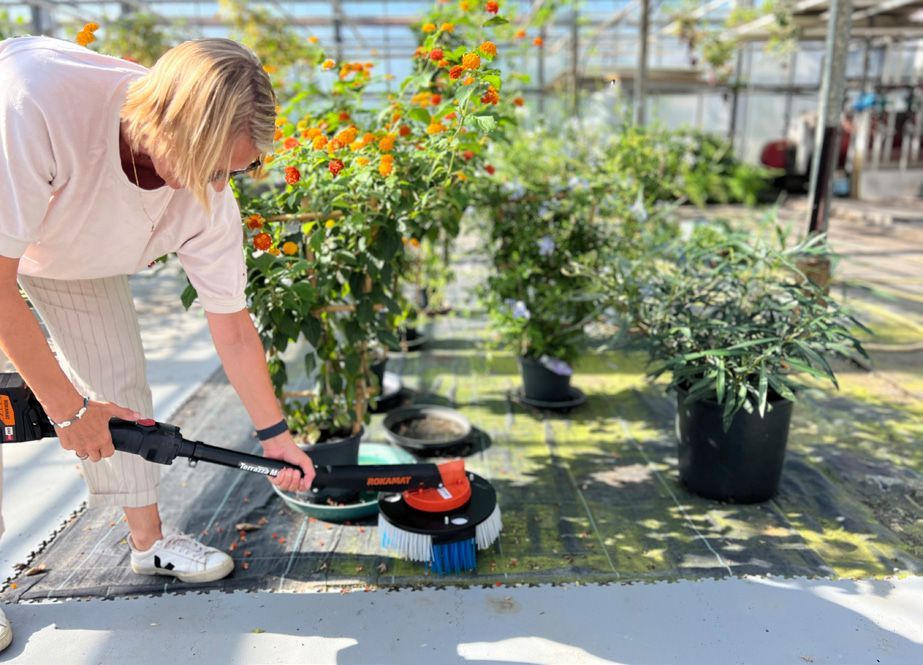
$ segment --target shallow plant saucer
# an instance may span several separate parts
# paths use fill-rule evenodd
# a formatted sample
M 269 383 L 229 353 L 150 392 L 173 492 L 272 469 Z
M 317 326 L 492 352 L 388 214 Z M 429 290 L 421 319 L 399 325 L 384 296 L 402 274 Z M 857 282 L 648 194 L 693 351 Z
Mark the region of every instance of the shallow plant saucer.
M 406 349 L 408 352 L 417 350 L 425 344 L 428 340 L 428 335 L 421 330 L 416 330 L 416 336 L 412 339 L 407 339 L 401 336 L 400 343 L 395 347 L 390 347 L 391 352 L 398 353 L 404 351 L 404 346 L 406 343 Z
M 406 343 L 408 350 L 413 350 L 417 349 L 425 344 L 428 340 L 428 336 L 424 332 L 418 331 L 416 337 L 412 340 L 406 340 Z
M 437 405 L 427 405 L 421 404 L 406 407 L 389 412 L 383 422 L 386 437 L 393 443 L 407 450 L 416 451 L 426 450 L 431 451 L 450 448 L 466 441 L 471 434 L 472 428 L 470 421 L 457 410 Z M 450 438 L 431 440 L 414 438 L 400 434 L 396 431 L 402 423 L 423 418 L 430 418 L 447 421 L 455 425 L 460 429 L 460 433 Z
M 312 503 L 309 498 L 302 493 L 302 498 L 295 494 L 289 493 L 272 486 L 274 490 L 291 509 L 312 517 L 331 522 L 341 522 L 362 519 L 378 513 L 378 492 L 361 492 L 358 502 L 342 505 L 331 505 Z M 359 450 L 359 465 L 386 464 L 402 464 L 417 462 L 413 455 L 395 446 L 385 443 L 361 442 Z
M 584 404 L 587 400 L 587 396 L 578 388 L 571 386 L 569 389 L 568 399 L 563 401 L 551 402 L 536 400 L 526 397 L 522 386 L 510 392 L 512 399 L 526 406 L 541 410 L 568 412 Z
M 487 450 L 492 444 L 492 439 L 488 433 L 472 425 L 471 433 L 461 442 L 447 446 L 442 445 L 429 447 L 422 449 L 417 448 L 412 450 L 413 454 L 421 459 L 425 459 L 442 457 L 447 458 L 467 457 Z

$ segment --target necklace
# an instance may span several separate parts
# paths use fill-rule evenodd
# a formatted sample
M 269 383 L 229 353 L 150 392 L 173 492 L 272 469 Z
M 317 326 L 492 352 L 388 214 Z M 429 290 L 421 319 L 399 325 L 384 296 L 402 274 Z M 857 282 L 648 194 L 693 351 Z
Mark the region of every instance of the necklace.
M 143 200 L 143 196 L 139 190 L 139 201 L 143 211 L 148 220 L 151 224 L 151 232 L 153 233 L 155 226 L 155 221 L 147 210 Z M 134 177 L 137 187 L 141 190 L 139 178 L 137 173 L 133 150 L 129 143 L 129 148 L 131 161 Z

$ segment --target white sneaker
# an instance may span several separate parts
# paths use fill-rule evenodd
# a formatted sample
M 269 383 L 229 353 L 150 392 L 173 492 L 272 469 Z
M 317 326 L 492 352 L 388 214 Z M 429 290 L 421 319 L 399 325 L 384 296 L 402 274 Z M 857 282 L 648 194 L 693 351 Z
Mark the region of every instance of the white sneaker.
M 137 551 L 129 537 L 128 541 L 131 551 L 131 567 L 135 573 L 145 575 L 173 575 L 184 582 L 201 583 L 219 580 L 230 574 L 234 567 L 233 559 L 222 551 L 202 544 L 186 534 L 172 534 L 157 541 L 146 551 Z
M 13 638 L 13 634 L 11 626 L 5 614 L 1 608 L 0 611 L 0 652 L 6 649 L 11 643 Z

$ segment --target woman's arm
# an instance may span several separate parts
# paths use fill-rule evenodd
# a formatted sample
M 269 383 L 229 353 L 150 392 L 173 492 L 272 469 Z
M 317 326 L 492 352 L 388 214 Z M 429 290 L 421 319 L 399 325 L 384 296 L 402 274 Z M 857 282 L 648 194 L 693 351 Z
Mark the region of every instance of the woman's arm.
M 272 386 L 261 341 L 246 308 L 235 313 L 225 314 L 206 313 L 212 337 L 225 372 L 257 429 L 263 429 L 280 421 L 283 416 Z M 272 482 L 285 491 L 308 491 L 314 476 L 314 467 L 309 457 L 298 448 L 289 431 L 262 442 L 266 457 L 283 460 L 301 466 L 304 472 L 304 478 L 298 478 L 298 474 L 290 470 L 282 471 Z

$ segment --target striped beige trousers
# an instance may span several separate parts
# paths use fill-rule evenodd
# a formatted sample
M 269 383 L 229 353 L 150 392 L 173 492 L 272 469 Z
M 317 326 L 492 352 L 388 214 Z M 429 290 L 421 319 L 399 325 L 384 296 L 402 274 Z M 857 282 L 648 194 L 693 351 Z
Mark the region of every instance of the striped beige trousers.
M 131 294 L 127 276 L 87 280 L 53 280 L 19 275 L 19 283 L 40 316 L 53 342 L 60 365 L 77 390 L 95 400 L 112 402 L 136 411 L 144 417 L 153 418 L 152 394 L 146 378 L 146 366 L 138 321 Z M 158 503 L 160 467 L 137 456 L 117 452 L 112 456 L 98 462 L 82 461 L 82 471 L 88 486 L 90 506 L 140 507 Z

